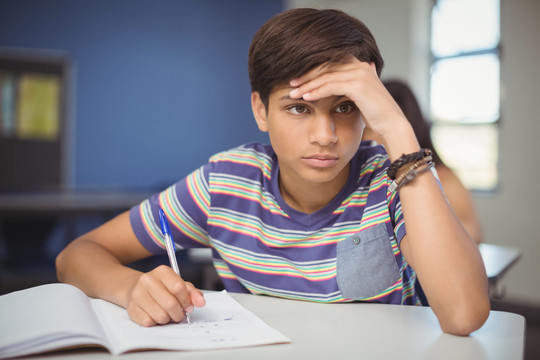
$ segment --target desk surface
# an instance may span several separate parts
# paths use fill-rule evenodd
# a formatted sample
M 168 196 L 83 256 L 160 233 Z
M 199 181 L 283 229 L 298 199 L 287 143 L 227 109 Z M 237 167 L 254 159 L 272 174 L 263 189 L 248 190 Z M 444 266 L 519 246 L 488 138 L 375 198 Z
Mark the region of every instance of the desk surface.
M 515 264 L 519 259 L 521 255 L 521 250 L 516 247 L 498 245 L 483 243 L 478 246 L 483 259 L 487 275 L 490 281 L 491 282 L 495 282 L 503 276 L 507 270 Z
M 359 303 L 349 304 L 322 304 L 280 299 L 263 296 L 240 294 L 232 294 L 243 306 L 256 314 L 270 325 L 291 339 L 293 343 L 223 350 L 178 352 L 159 351 L 131 353 L 123 355 L 119 358 L 99 350 L 70 351 L 34 357 L 32 359 L 48 359 L 55 358 L 67 360 L 115 359 L 218 359 L 223 360 L 262 359 L 338 359 L 342 358 L 375 359 L 458 359 L 462 360 L 503 359 L 522 359 L 524 355 L 524 340 L 525 322 L 522 316 L 504 312 L 492 311 L 485 325 L 468 337 L 458 337 L 442 333 L 435 316 L 428 307 L 403 306 Z

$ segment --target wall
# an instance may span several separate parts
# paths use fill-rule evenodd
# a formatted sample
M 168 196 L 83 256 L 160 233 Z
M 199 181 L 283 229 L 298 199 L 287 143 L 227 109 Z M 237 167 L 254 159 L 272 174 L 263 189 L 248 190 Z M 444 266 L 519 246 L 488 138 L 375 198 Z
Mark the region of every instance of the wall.
M 540 72 L 537 61 L 540 57 L 540 2 L 531 0 L 501 0 L 501 48 L 502 108 L 500 134 L 500 190 L 491 196 L 478 197 L 477 204 L 485 225 L 486 239 L 493 243 L 519 246 L 522 250 L 522 258 L 515 268 L 511 270 L 504 279 L 503 285 L 507 286 L 507 298 L 514 299 L 540 306 L 540 236 L 538 229 L 540 194 L 538 187 L 540 176 L 540 143 L 538 139 L 540 132 L 540 122 L 538 118 L 538 102 L 540 91 Z
M 0 47 L 61 52 L 72 60 L 71 134 L 69 154 L 69 183 L 76 188 L 156 188 L 174 182 L 205 162 L 211 154 L 249 141 L 266 141 L 266 136 L 258 131 L 251 113 L 249 82 L 247 72 L 247 51 L 255 31 L 270 17 L 284 8 L 281 0 L 189 1 L 159 0 L 102 0 L 82 1 L 60 0 L 0 0 Z
M 502 55 L 501 60 L 502 106 L 500 133 L 500 188 L 492 194 L 475 195 L 475 202 L 484 226 L 486 243 L 515 246 L 522 249 L 522 259 L 505 276 L 501 284 L 506 291 L 506 299 L 540 307 L 540 237 L 537 224 L 539 213 L 540 193 L 537 189 L 540 176 L 540 143 L 537 139 L 540 133 L 537 106 L 540 89 L 540 71 L 537 66 L 540 55 L 540 2 L 533 0 L 501 0 L 501 37 Z M 291 0 L 287 2 L 287 7 L 325 7 L 342 9 L 364 21 L 372 31 L 377 40 L 386 63 L 382 78 L 399 77 L 410 83 L 426 109 L 428 95 L 429 63 L 428 43 L 431 0 L 338 0 L 334 1 L 314 0 Z

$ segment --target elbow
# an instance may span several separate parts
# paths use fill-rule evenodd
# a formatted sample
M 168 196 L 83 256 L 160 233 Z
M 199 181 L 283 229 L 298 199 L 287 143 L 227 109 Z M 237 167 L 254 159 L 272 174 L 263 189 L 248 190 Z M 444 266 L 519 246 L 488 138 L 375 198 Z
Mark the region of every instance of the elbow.
M 57 256 L 55 260 L 56 275 L 59 282 L 65 282 L 64 276 L 63 275 L 64 273 L 63 268 L 64 270 L 65 256 L 65 250 L 62 250 Z
M 57 280 L 60 282 L 66 283 L 69 282 L 70 275 L 77 269 L 73 267 L 78 263 L 76 258 L 78 253 L 86 254 L 85 252 L 80 250 L 79 243 L 75 240 L 67 245 L 55 258 L 55 264 Z
M 468 336 L 473 332 L 481 328 L 488 318 L 490 313 L 490 308 L 489 298 L 485 301 L 481 301 L 480 304 L 473 305 L 469 304 L 461 306 L 452 313 L 445 321 L 439 320 L 442 331 L 449 334 L 460 336 Z
M 74 270 L 70 266 L 75 262 L 72 258 L 73 248 L 72 242 L 65 248 L 56 256 L 55 261 L 56 276 L 58 281 L 65 283 L 69 282 L 70 273 Z

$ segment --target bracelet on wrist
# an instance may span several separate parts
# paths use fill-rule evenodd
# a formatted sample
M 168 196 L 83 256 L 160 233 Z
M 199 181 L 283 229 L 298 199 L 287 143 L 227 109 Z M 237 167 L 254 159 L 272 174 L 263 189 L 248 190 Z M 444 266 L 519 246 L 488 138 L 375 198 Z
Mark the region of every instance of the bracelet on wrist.
M 435 164 L 431 160 L 431 159 L 427 161 L 423 159 L 416 162 L 404 173 L 400 175 L 400 177 L 392 182 L 389 187 L 389 192 L 398 191 L 402 187 L 413 181 L 418 175 L 423 173 L 433 168 Z M 424 165 L 426 166 L 418 170 L 417 169 Z
M 387 170 L 387 175 L 391 180 L 395 180 L 397 175 L 398 170 L 407 164 L 412 163 L 424 159 L 430 158 L 431 161 L 432 151 L 429 149 L 422 149 L 419 151 L 414 153 L 408 154 L 404 154 L 399 158 L 393 162 L 391 164 Z

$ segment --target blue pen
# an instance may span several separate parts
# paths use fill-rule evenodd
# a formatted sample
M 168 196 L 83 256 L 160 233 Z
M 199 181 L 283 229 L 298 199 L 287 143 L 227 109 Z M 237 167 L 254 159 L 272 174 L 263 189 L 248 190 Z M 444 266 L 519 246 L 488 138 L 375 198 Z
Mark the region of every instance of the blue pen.
M 175 246 L 172 238 L 170 229 L 169 224 L 165 215 L 162 209 L 159 209 L 159 214 L 162 233 L 165 239 L 166 246 L 167 252 L 171 266 L 175 273 L 181 276 L 175 254 Z M 191 325 L 190 315 L 186 312 L 185 312 L 187 323 Z

